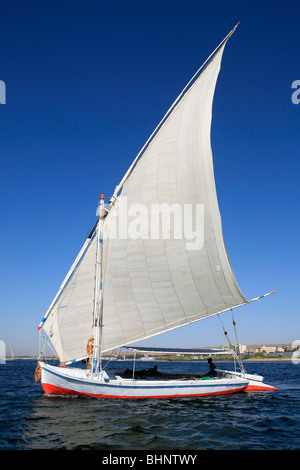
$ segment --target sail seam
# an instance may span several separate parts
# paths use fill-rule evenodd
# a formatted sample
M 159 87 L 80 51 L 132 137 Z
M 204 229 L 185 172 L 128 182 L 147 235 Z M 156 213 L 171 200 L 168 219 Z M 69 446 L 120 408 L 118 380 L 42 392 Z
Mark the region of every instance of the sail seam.
M 123 178 L 120 184 L 116 188 L 114 194 L 111 199 L 110 202 L 114 203 L 118 193 L 125 184 L 132 172 L 134 170 L 147 149 L 151 145 L 153 141 L 164 126 L 167 121 L 171 116 L 179 104 L 186 95 L 190 91 L 201 76 L 207 67 L 215 58 L 220 49 L 227 41 L 232 35 L 236 29 L 239 23 L 238 23 L 230 33 L 226 36 L 202 65 L 197 71 L 175 100 L 162 119 L 156 128 L 150 136 L 135 159 L 133 163 Z
M 201 295 L 200 294 L 198 288 L 197 290 L 197 285 L 194 278 L 192 274 L 192 270 L 189 257 L 185 252 L 185 259 L 189 269 L 189 275 L 190 279 L 193 283 L 194 289 L 201 301 L 206 311 L 206 308 L 205 303 L 203 300 Z M 177 200 L 180 200 L 178 190 L 178 181 L 177 177 L 178 163 L 178 158 L 180 158 L 178 151 L 178 145 L 176 147 L 177 151 L 177 155 L 176 176 L 176 184 Z M 183 108 L 180 117 L 180 121 L 178 126 L 177 139 L 177 145 L 178 143 L 179 135 L 183 117 L 184 112 Z M 183 308 L 183 310 L 185 314 L 186 320 L 188 320 L 188 317 Z M 195 172 L 193 172 L 194 179 L 195 185 L 196 186 L 195 176 Z M 182 105 L 182 101 L 180 104 Z
M 210 255 L 207 248 L 206 244 L 204 244 L 206 250 L 207 256 L 208 261 L 211 268 L 211 272 L 213 273 L 213 278 L 215 286 L 219 293 L 220 299 L 221 297 L 227 308 L 228 306 L 224 300 L 217 282 L 215 278 L 215 266 L 213 266 Z M 212 226 L 214 229 L 214 223 L 212 215 L 210 195 L 208 189 L 206 176 L 204 179 L 205 190 L 207 203 L 209 207 L 209 212 Z M 210 149 L 209 157 L 209 161 L 210 169 L 214 175 L 212 164 L 212 152 L 210 139 L 211 131 L 212 115 L 210 110 L 210 122 L 209 143 L 209 151 Z M 218 254 L 218 259 L 221 266 L 220 256 L 218 248 L 215 230 L 212 230 L 215 242 L 215 244 Z M 205 111 L 205 102 L 202 107 L 202 120 L 201 118 L 202 130 L 206 123 L 203 118 Z M 205 150 L 203 147 L 204 143 L 202 139 L 201 143 L 201 147 L 202 155 L 206 154 Z M 226 41 L 221 48 L 223 48 L 222 55 L 225 47 Z M 202 162 L 203 171 L 205 174 L 205 168 Z M 221 47 L 218 52 L 220 54 Z M 215 190 L 215 182 L 214 184 L 214 192 Z M 218 72 L 219 74 L 220 66 Z M 208 312 L 208 309 L 205 310 Z M 215 84 L 216 87 L 216 81 Z M 213 100 L 212 103 L 213 106 Z M 222 272 L 223 275 L 223 269 Z

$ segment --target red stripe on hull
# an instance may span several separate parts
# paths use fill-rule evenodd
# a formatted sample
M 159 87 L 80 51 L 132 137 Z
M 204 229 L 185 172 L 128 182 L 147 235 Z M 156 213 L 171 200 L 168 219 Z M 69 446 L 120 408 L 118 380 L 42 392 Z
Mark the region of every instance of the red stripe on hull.
M 279 390 L 278 388 L 269 386 L 270 387 L 260 386 L 252 385 L 248 385 L 244 391 L 244 392 L 257 391 L 270 391 Z
M 42 383 L 42 385 L 44 392 L 49 394 L 70 395 L 76 395 L 93 397 L 98 398 L 110 398 L 133 399 L 156 398 L 169 398 L 192 397 L 197 397 L 213 395 L 222 395 L 240 392 L 246 389 L 241 388 L 230 390 L 222 391 L 211 393 L 196 394 L 174 395 L 162 395 L 132 396 L 112 395 L 104 394 L 106 395 L 100 394 L 92 394 L 80 392 L 75 391 L 59 387 L 46 383 Z

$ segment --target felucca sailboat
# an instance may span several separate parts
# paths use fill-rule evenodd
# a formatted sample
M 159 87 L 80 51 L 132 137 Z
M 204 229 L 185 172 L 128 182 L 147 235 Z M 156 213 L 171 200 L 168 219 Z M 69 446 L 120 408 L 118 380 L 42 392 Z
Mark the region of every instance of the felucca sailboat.
M 263 384 L 262 378 L 241 372 L 220 372 L 209 380 L 188 377 L 158 377 L 139 379 L 135 377 L 109 376 L 101 365 L 103 353 L 249 303 L 244 297 L 237 283 L 228 258 L 224 242 L 215 185 L 210 137 L 213 96 L 225 46 L 235 27 L 224 39 L 192 78 L 180 94 L 139 153 L 106 205 L 104 195 L 100 197 L 97 223 L 85 242 L 39 326 L 40 338 L 40 353 L 36 375 L 46 393 L 80 395 L 115 398 L 180 397 L 236 393 L 254 387 L 271 389 Z M 50 342 L 60 361 L 60 368 L 42 361 L 43 341 Z M 87 361 L 87 368 L 65 367 L 78 361 Z

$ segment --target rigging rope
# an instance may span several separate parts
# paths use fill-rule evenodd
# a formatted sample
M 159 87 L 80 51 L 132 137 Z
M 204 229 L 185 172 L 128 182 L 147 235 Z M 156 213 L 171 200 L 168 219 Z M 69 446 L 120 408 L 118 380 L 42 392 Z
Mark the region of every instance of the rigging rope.
M 242 372 L 243 370 L 244 374 L 246 372 L 244 367 L 240 358 L 240 351 L 238 338 L 237 333 L 236 324 L 232 311 L 232 319 L 234 327 L 236 339 L 237 349 L 237 353 L 239 364 Z
M 234 320 L 233 313 L 232 314 L 233 322 L 236 338 L 236 347 L 235 345 L 231 343 L 228 333 L 225 329 L 225 328 L 219 314 L 217 314 L 221 323 L 224 333 L 225 336 L 228 341 L 230 347 L 234 354 L 234 363 L 236 359 L 242 372 L 246 372 L 240 358 L 239 344 L 238 341 L 236 326 L 236 324 Z
M 228 341 L 228 342 L 230 346 L 231 347 L 232 347 L 232 343 L 231 342 L 228 334 L 227 331 L 226 331 L 222 321 L 219 314 L 217 314 L 221 323 L 224 333 L 225 336 Z

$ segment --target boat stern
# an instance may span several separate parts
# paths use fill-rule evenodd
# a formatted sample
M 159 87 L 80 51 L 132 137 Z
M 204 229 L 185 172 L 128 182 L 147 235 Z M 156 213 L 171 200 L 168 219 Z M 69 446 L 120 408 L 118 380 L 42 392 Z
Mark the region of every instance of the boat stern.
M 279 390 L 276 387 L 263 383 L 264 377 L 257 374 L 245 374 L 246 378 L 250 381 L 248 385 L 244 391 L 247 392 L 251 392 L 272 391 Z
M 249 384 L 248 385 L 245 389 L 244 392 L 253 392 L 270 391 L 274 391 L 279 390 L 279 389 L 273 386 L 266 384 L 262 382 L 258 382 L 254 380 L 249 380 Z
M 264 383 L 264 377 L 257 374 L 249 374 L 247 373 L 243 374 L 239 372 L 227 371 L 223 371 L 229 374 L 241 377 L 243 377 L 248 380 L 248 384 L 247 387 L 242 391 L 247 392 L 255 392 L 270 391 L 274 391 L 279 390 L 279 389 L 273 386 Z

